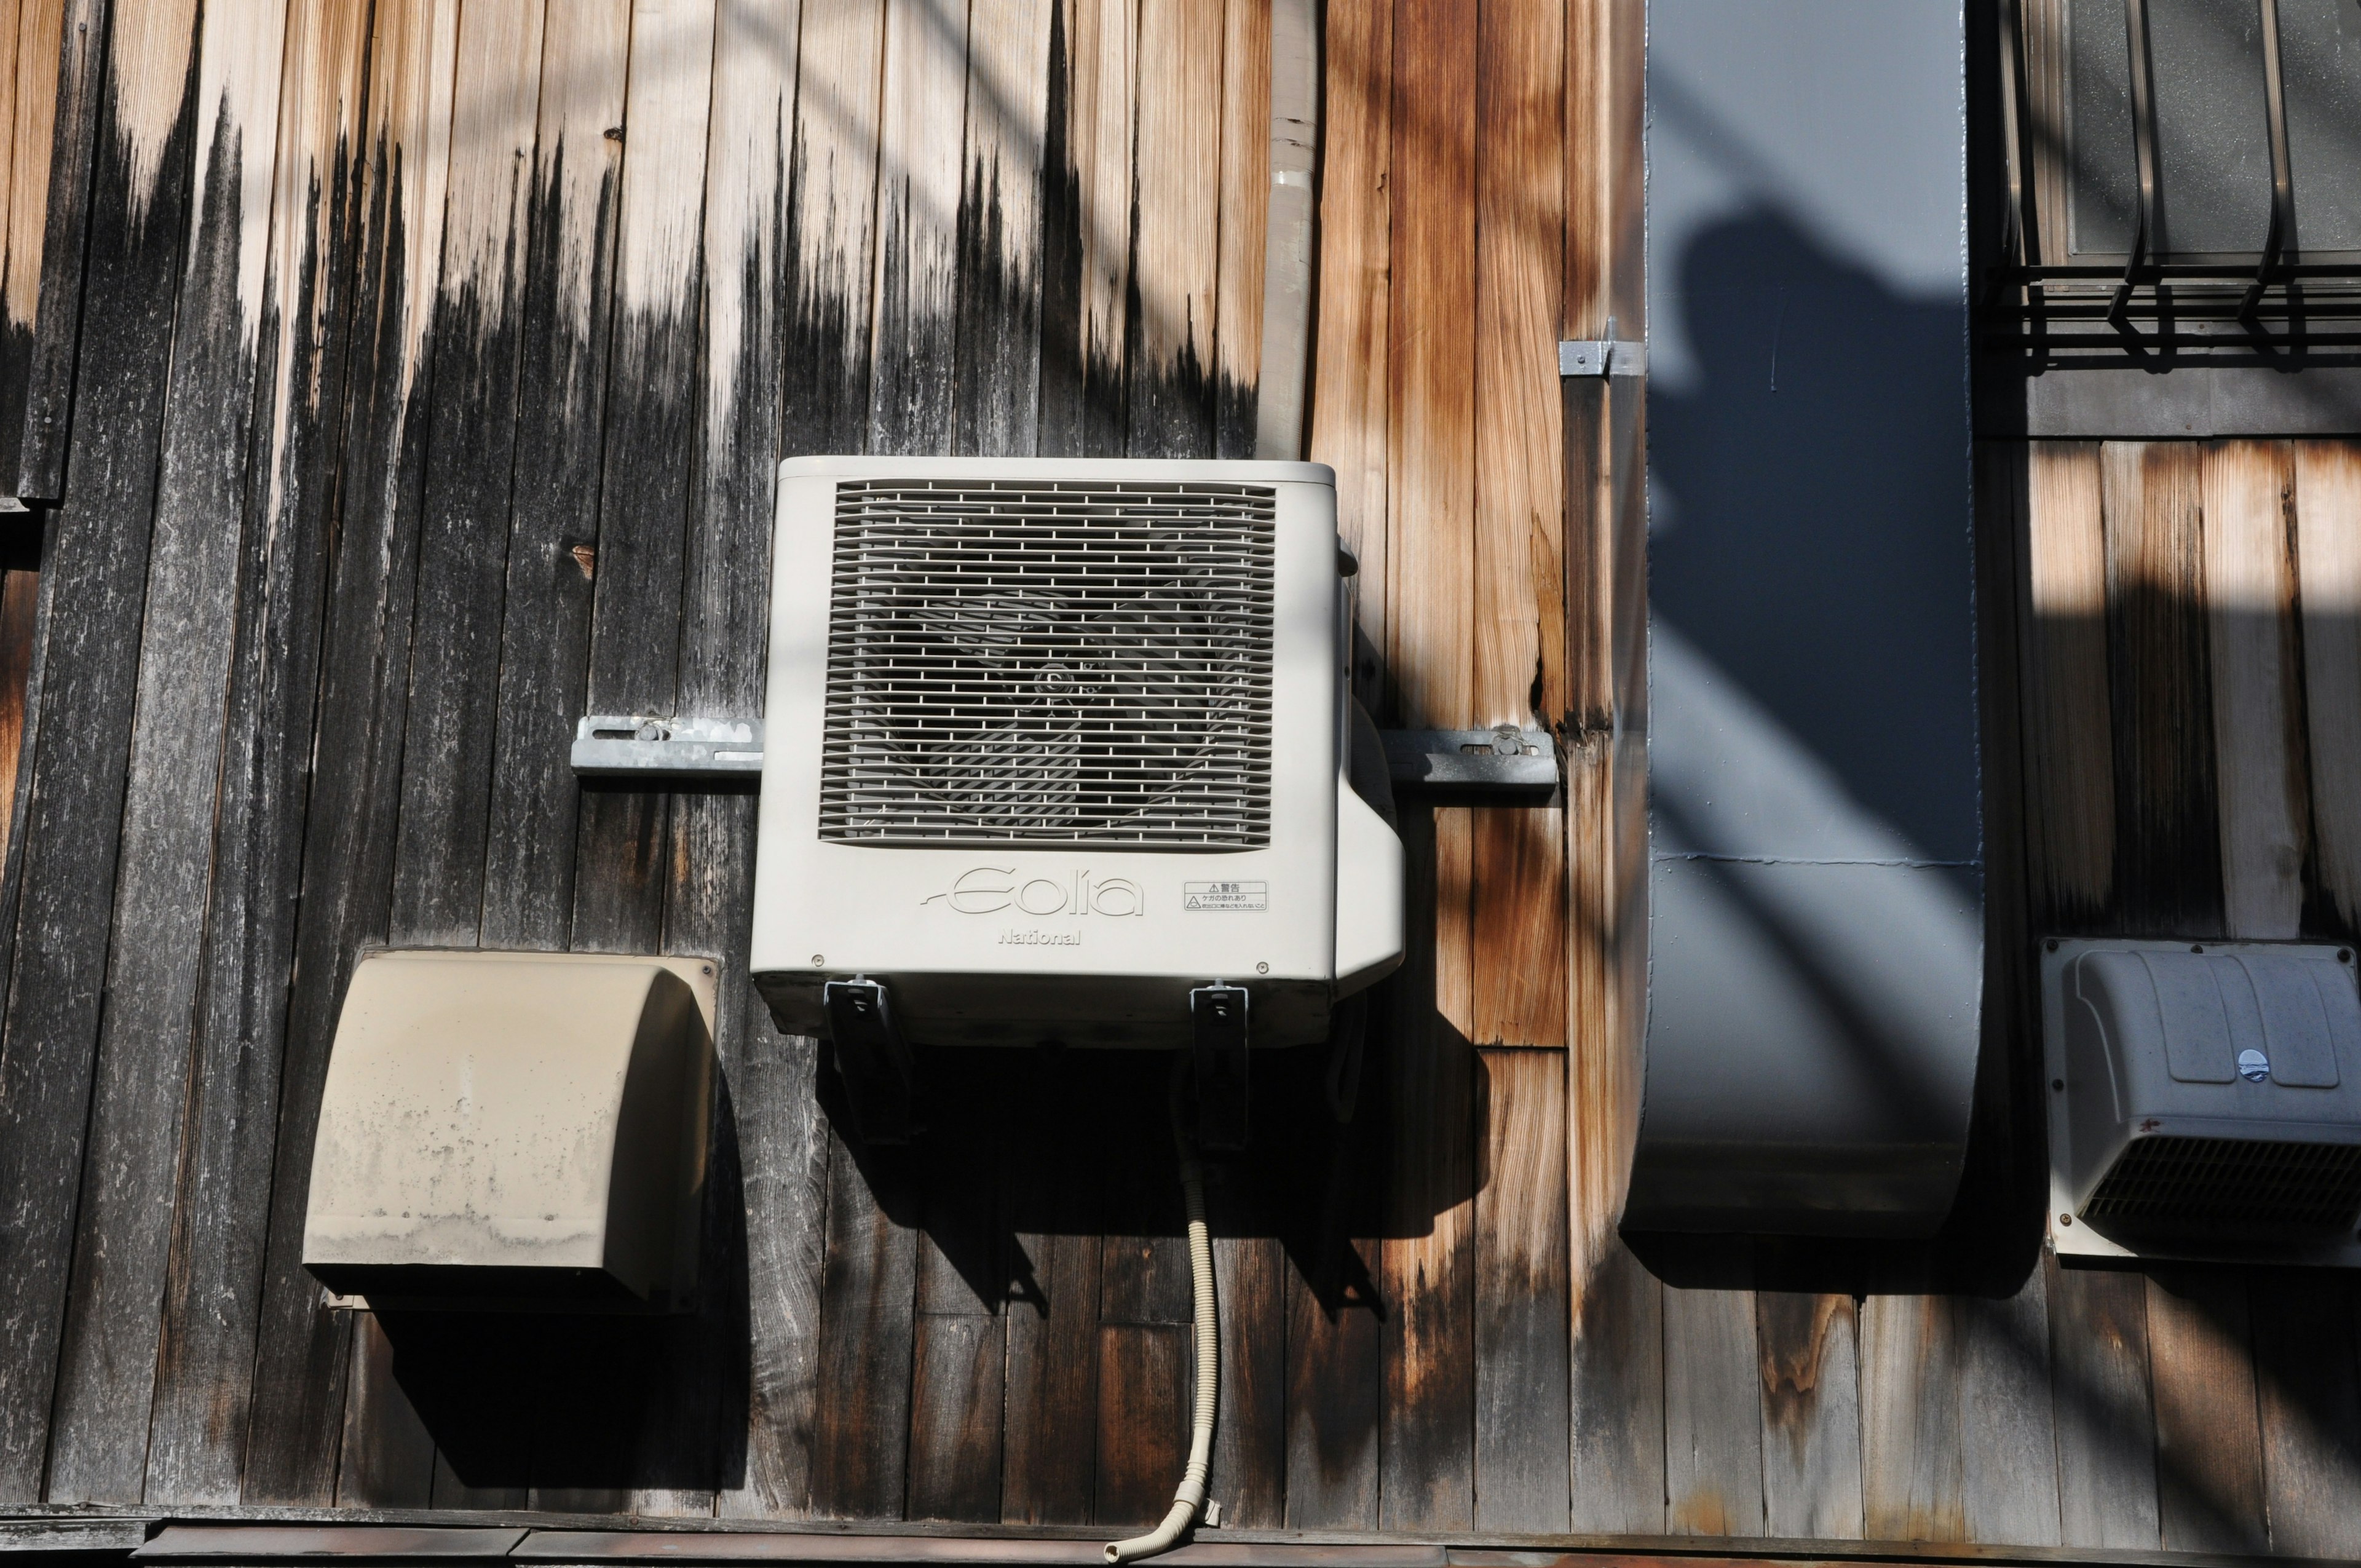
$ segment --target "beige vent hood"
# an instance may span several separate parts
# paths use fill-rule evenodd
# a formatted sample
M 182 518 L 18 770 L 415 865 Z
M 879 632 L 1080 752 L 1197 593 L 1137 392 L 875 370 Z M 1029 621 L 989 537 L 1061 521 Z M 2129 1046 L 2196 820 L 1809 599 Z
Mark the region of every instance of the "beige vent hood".
M 370 953 L 357 963 L 339 1019 L 322 1102 L 305 1223 L 304 1264 L 330 1289 L 383 1306 L 660 1310 L 681 1308 L 695 1281 L 712 1083 L 713 963 L 695 958 L 412 950 Z

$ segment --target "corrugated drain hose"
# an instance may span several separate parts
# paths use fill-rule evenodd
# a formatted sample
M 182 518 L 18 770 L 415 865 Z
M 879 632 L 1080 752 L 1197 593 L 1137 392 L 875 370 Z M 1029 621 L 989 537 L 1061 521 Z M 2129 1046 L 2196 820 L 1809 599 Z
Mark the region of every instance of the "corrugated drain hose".
M 1172 1550 L 1205 1504 L 1218 1398 L 1218 1332 L 1213 1267 L 1206 1219 L 1202 1169 L 1182 1113 L 1180 1086 L 1191 1055 L 1184 1049 L 1176 1062 L 1171 1092 L 1171 1120 L 1184 1195 L 1193 1299 L 1195 1394 L 1189 1460 L 1170 1508 L 1159 1526 L 1147 1534 L 1106 1545 L 1104 1558 L 1110 1565 L 1137 1561 Z

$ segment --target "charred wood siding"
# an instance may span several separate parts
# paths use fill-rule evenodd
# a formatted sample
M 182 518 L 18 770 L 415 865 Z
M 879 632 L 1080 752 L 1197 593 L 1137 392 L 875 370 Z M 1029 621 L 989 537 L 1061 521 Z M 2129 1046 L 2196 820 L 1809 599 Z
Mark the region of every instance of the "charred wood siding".
M 0 903 L 0 1504 L 280 1505 L 1127 1527 L 1161 1512 L 1186 1439 L 1188 1295 L 1159 1061 L 1101 1052 L 966 1052 L 930 1059 L 934 1137 L 906 1152 L 848 1146 L 821 1048 L 777 1036 L 744 976 L 755 797 L 578 786 L 564 747 L 586 709 L 746 713 L 761 703 L 773 469 L 783 455 L 835 451 L 1236 456 L 1254 444 L 1264 326 L 1274 13 L 1259 0 L 376 0 L 368 6 L 5 0 L 0 468 L 63 477 L 39 565 L 0 581 L 0 656 L 33 664 Z M 1409 810 L 1418 937 L 1409 968 L 1373 1003 L 1369 1056 L 1345 1121 L 1317 1049 L 1260 1065 L 1256 1144 L 1213 1190 L 1224 1377 L 1214 1485 L 1236 1527 L 1531 1536 L 1576 1532 L 2361 1552 L 2361 1304 L 2342 1278 L 2092 1275 L 2036 1264 L 2024 1085 L 2001 1080 L 1972 1202 L 1933 1249 L 1629 1251 L 1613 1228 L 1634 1102 L 1644 694 L 1639 388 L 1555 378 L 1554 338 L 1640 335 L 1637 0 L 1328 0 L 1308 455 L 1334 465 L 1356 578 L 1356 687 L 1400 722 L 1549 724 L 1569 755 L 1564 810 Z M 2025 938 L 2054 930 L 2361 936 L 2361 447 L 2337 443 L 1994 444 L 1979 455 L 1995 757 L 2021 758 L 2022 828 L 1993 872 Z M 330 1309 L 298 1261 L 314 1117 L 335 1014 L 357 952 L 382 942 L 702 953 L 720 969 L 719 1094 L 700 1299 L 669 1321 L 374 1316 Z

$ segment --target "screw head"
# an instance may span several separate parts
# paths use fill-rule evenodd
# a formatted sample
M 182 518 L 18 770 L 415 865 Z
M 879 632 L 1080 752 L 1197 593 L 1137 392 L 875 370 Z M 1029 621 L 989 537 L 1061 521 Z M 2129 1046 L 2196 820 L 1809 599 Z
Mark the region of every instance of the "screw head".
M 825 960 L 824 956 L 817 953 L 812 956 L 811 964 L 815 967 L 824 966 Z
M 714 973 L 714 966 L 709 963 L 700 965 L 700 972 L 708 976 Z
M 2063 1226 L 2070 1226 L 2074 1223 L 2071 1214 L 2061 1212 L 2059 1216 L 2059 1223 Z
M 2056 1079 L 2051 1081 L 2051 1086 L 2054 1091 L 2062 1092 L 2065 1089 L 2065 1081 L 2061 1079 Z
M 1266 961 L 1257 963 L 1257 973 L 1267 975 L 1269 971 L 1269 964 Z
M 2045 946 L 2047 951 L 2054 952 L 2059 949 L 2059 944 L 2057 938 L 2050 938 L 2046 941 Z
M 2204 950 L 2202 944 L 2191 943 L 2190 949 L 2192 954 L 2202 954 Z
M 2348 963 L 2352 962 L 2353 955 L 2351 948 L 2340 948 L 2338 954 L 2339 961 Z

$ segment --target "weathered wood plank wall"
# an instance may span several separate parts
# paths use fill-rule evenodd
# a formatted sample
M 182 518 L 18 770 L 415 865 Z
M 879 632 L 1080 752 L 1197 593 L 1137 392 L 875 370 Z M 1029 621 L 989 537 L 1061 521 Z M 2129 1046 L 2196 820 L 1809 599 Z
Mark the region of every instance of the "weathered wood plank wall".
M 935 1134 L 910 1152 L 848 1145 L 813 1044 L 777 1036 L 742 974 L 754 798 L 577 786 L 564 745 L 582 711 L 751 711 L 760 705 L 771 471 L 781 455 L 831 451 L 1247 455 L 1257 442 L 1278 38 L 1270 0 L 384 0 L 368 6 L 16 0 L 5 148 L 5 383 L 40 418 L 44 353 L 71 370 L 67 486 L 32 573 L 0 579 L 0 655 L 33 665 L 0 905 L 0 1504 L 263 1504 L 1125 1526 L 1160 1513 L 1186 1438 L 1188 1293 L 1158 1061 L 1088 1053 L 968 1053 L 932 1059 Z M 2336 1276 L 2082 1273 L 2036 1260 L 2023 1097 L 2004 1072 L 1963 1214 L 1932 1250 L 1627 1247 L 1613 1223 L 1636 1098 L 1645 708 L 1641 384 L 1556 380 L 1556 338 L 1640 336 L 1640 0 L 1328 0 L 1308 450 L 1337 468 L 1342 526 L 1359 558 L 1357 685 L 1400 723 L 1552 725 L 1568 753 L 1563 810 L 1411 809 L 1413 957 L 1380 996 L 1349 1118 L 1317 1049 L 1266 1059 L 1254 1146 L 1214 1186 L 1224 1380 L 1214 1484 L 1234 1527 L 2253 1549 L 2327 1555 L 2361 1552 L 2361 1303 Z M 2023 842 L 2005 931 L 2356 935 L 2361 916 L 2361 447 L 1993 444 L 1981 454 L 1996 843 Z M 379 942 L 707 952 L 722 963 L 717 1155 L 697 1310 L 664 1321 L 360 1315 L 327 1306 L 297 1255 L 329 1029 L 356 952 Z M 66 269 L 87 325 L 55 324 L 29 276 Z

